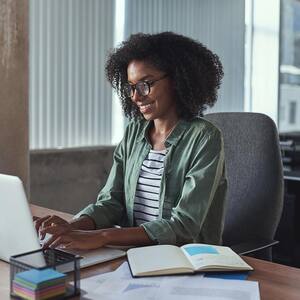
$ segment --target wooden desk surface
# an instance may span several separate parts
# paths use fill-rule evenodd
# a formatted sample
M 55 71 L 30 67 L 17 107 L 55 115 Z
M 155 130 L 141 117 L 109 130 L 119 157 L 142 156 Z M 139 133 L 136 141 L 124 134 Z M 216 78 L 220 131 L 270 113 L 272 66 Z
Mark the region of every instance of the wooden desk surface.
M 249 280 L 258 281 L 260 289 L 261 300 L 300 300 L 300 269 L 277 264 L 269 262 L 248 257 L 243 257 L 244 260 L 252 266 L 255 270 L 249 275 Z M 91 277 L 90 276 L 115 270 L 125 259 L 121 258 L 113 261 L 100 264 L 92 267 L 86 268 L 81 270 L 81 278 Z M 9 294 L 9 264 L 0 261 L 0 299 L 5 300 L 10 299 Z M 33 215 L 41 217 L 50 214 L 56 214 L 67 219 L 71 219 L 72 215 L 43 208 L 37 206 L 31 205 Z

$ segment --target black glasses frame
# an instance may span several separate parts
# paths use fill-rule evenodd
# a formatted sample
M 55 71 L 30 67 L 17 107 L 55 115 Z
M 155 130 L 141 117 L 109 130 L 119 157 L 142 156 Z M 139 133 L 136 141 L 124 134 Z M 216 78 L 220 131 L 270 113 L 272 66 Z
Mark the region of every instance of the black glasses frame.
M 155 80 L 151 80 L 139 81 L 135 84 L 131 84 L 127 83 L 124 85 L 124 91 L 127 96 L 132 98 L 135 92 L 136 91 L 138 95 L 142 97 L 145 96 L 149 95 L 151 91 L 151 88 L 154 84 L 155 83 L 167 77 L 168 75 L 166 74 L 161 77 Z

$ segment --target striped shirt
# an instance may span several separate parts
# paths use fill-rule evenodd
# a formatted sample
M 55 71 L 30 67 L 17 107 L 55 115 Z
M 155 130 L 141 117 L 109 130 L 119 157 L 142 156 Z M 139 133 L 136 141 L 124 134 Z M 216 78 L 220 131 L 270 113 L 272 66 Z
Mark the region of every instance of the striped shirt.
M 164 168 L 164 164 L 163 164 L 166 154 L 166 150 L 156 151 L 158 150 L 150 150 L 149 154 L 144 161 L 141 168 L 138 180 L 134 203 L 134 214 L 136 225 L 138 226 L 143 223 L 155 220 L 158 218 L 159 212 L 159 198 L 161 181 Z

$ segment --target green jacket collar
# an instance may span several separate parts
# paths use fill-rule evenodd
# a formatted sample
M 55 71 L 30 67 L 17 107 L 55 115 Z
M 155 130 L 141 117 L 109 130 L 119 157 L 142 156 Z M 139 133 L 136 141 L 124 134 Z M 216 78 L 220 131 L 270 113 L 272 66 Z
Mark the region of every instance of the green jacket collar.
M 187 128 L 189 122 L 185 120 L 180 119 L 175 127 L 171 133 L 168 137 L 165 142 L 166 146 L 169 145 L 176 145 Z M 153 121 L 152 120 L 150 121 L 145 121 L 144 126 L 137 139 L 138 142 L 142 141 L 144 138 L 148 143 L 149 141 L 147 134 L 148 130 L 151 125 Z

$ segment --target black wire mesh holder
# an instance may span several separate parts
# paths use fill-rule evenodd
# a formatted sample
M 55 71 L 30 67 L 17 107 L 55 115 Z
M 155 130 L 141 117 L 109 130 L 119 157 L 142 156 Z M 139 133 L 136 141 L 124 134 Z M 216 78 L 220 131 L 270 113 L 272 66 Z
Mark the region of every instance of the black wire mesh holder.
M 22 299 L 22 298 L 13 293 L 13 281 L 17 273 L 29 270 L 31 269 L 42 270 L 49 268 L 59 271 L 65 269 L 68 271 L 61 271 L 67 275 L 67 283 L 73 282 L 73 284 L 67 284 L 65 295 L 52 298 L 50 299 L 65 299 L 70 298 L 76 296 L 80 294 L 80 262 L 81 256 L 65 252 L 57 249 L 52 249 L 48 248 L 46 249 L 41 249 L 20 254 L 16 255 L 10 257 L 10 293 L 11 297 L 18 299 Z M 36 255 L 40 255 L 43 259 L 43 265 L 39 266 L 30 263 L 30 258 Z

